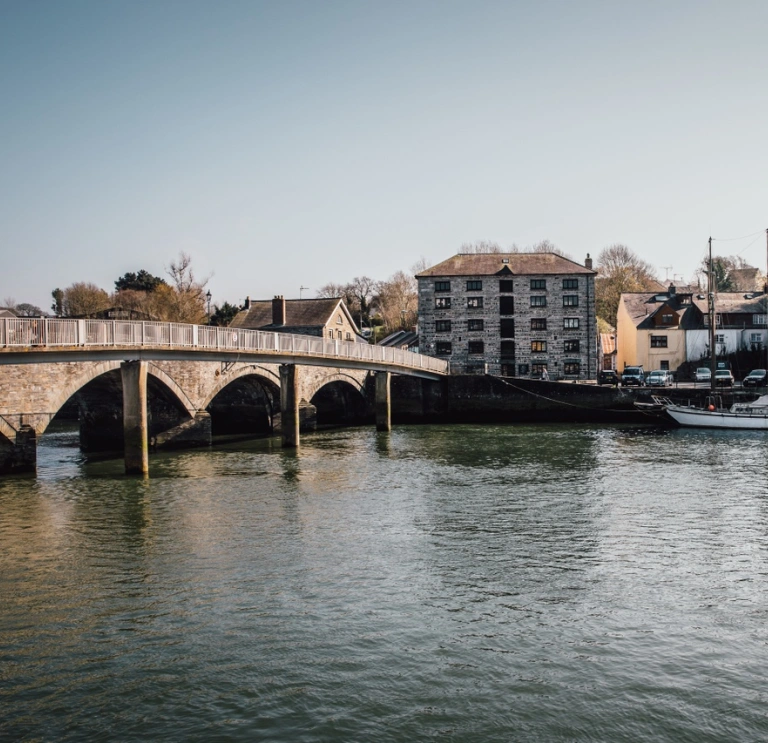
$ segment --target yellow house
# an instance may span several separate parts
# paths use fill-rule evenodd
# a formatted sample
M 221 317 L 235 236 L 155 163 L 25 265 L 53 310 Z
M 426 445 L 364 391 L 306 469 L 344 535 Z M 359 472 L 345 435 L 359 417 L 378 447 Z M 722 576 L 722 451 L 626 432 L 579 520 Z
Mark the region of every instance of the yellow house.
M 657 369 L 676 371 L 686 360 L 686 317 L 699 313 L 693 304 L 691 291 L 678 292 L 673 285 L 665 292 L 622 293 L 617 313 L 617 370 L 621 373 L 625 366 L 642 365 L 646 371 Z

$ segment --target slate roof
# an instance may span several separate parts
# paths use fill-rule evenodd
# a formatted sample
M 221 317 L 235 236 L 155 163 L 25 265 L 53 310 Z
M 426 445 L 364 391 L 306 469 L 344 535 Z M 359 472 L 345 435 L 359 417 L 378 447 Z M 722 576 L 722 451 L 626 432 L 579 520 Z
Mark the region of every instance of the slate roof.
M 291 328 L 324 327 L 338 311 L 342 311 L 355 329 L 355 322 L 341 298 L 321 298 L 317 299 L 285 299 L 286 317 L 285 325 L 273 325 L 272 300 L 261 300 L 251 301 L 250 309 L 241 310 L 235 317 L 230 326 L 251 329 L 286 332 L 291 332 Z
M 380 341 L 379 341 L 378 345 L 383 346 L 387 346 L 399 348 L 409 348 L 418 345 L 418 334 L 412 331 L 399 330 L 389 335 Z
M 661 307 L 666 306 L 678 315 L 680 329 L 702 328 L 702 318 L 708 315 L 708 301 L 707 294 L 698 289 L 691 291 L 689 287 L 688 291 L 677 290 L 673 295 L 663 292 L 623 293 L 620 298 L 637 329 L 654 328 L 653 316 Z M 745 314 L 766 314 L 766 296 L 739 292 L 721 292 L 716 295 L 715 306 L 717 313 L 722 315 Z M 690 297 L 690 303 L 684 303 L 683 297 Z
M 508 273 L 514 275 L 580 274 L 595 275 L 596 272 L 582 265 L 554 253 L 500 253 L 474 254 L 460 253 L 418 274 L 416 278 L 486 275 L 490 276 Z

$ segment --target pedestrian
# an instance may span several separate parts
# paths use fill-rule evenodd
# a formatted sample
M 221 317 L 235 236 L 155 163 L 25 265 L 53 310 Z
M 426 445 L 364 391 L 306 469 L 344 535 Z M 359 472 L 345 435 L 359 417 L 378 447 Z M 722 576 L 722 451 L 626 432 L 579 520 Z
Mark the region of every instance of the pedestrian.
M 549 381 L 549 376 L 546 367 L 544 367 L 541 374 L 541 380 L 544 381 Z

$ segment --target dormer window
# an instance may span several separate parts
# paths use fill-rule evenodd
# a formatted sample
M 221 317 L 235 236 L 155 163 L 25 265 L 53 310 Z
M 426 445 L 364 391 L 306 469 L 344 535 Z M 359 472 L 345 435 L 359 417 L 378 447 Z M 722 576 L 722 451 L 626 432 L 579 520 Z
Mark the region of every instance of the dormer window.
M 666 314 L 662 314 L 662 323 L 665 324 L 672 324 L 673 322 L 674 315 L 670 313 L 664 313 Z

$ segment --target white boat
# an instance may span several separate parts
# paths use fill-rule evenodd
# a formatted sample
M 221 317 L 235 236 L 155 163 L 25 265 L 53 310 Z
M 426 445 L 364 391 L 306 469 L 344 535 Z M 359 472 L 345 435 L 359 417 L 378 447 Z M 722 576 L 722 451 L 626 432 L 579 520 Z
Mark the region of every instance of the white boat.
M 708 405 L 704 408 L 676 404 L 667 398 L 654 396 L 654 403 L 679 425 L 686 427 L 735 429 L 761 429 L 768 430 L 768 395 L 764 395 L 752 402 L 746 403 L 742 402 L 736 403 L 727 409 L 721 409 L 712 404 Z

